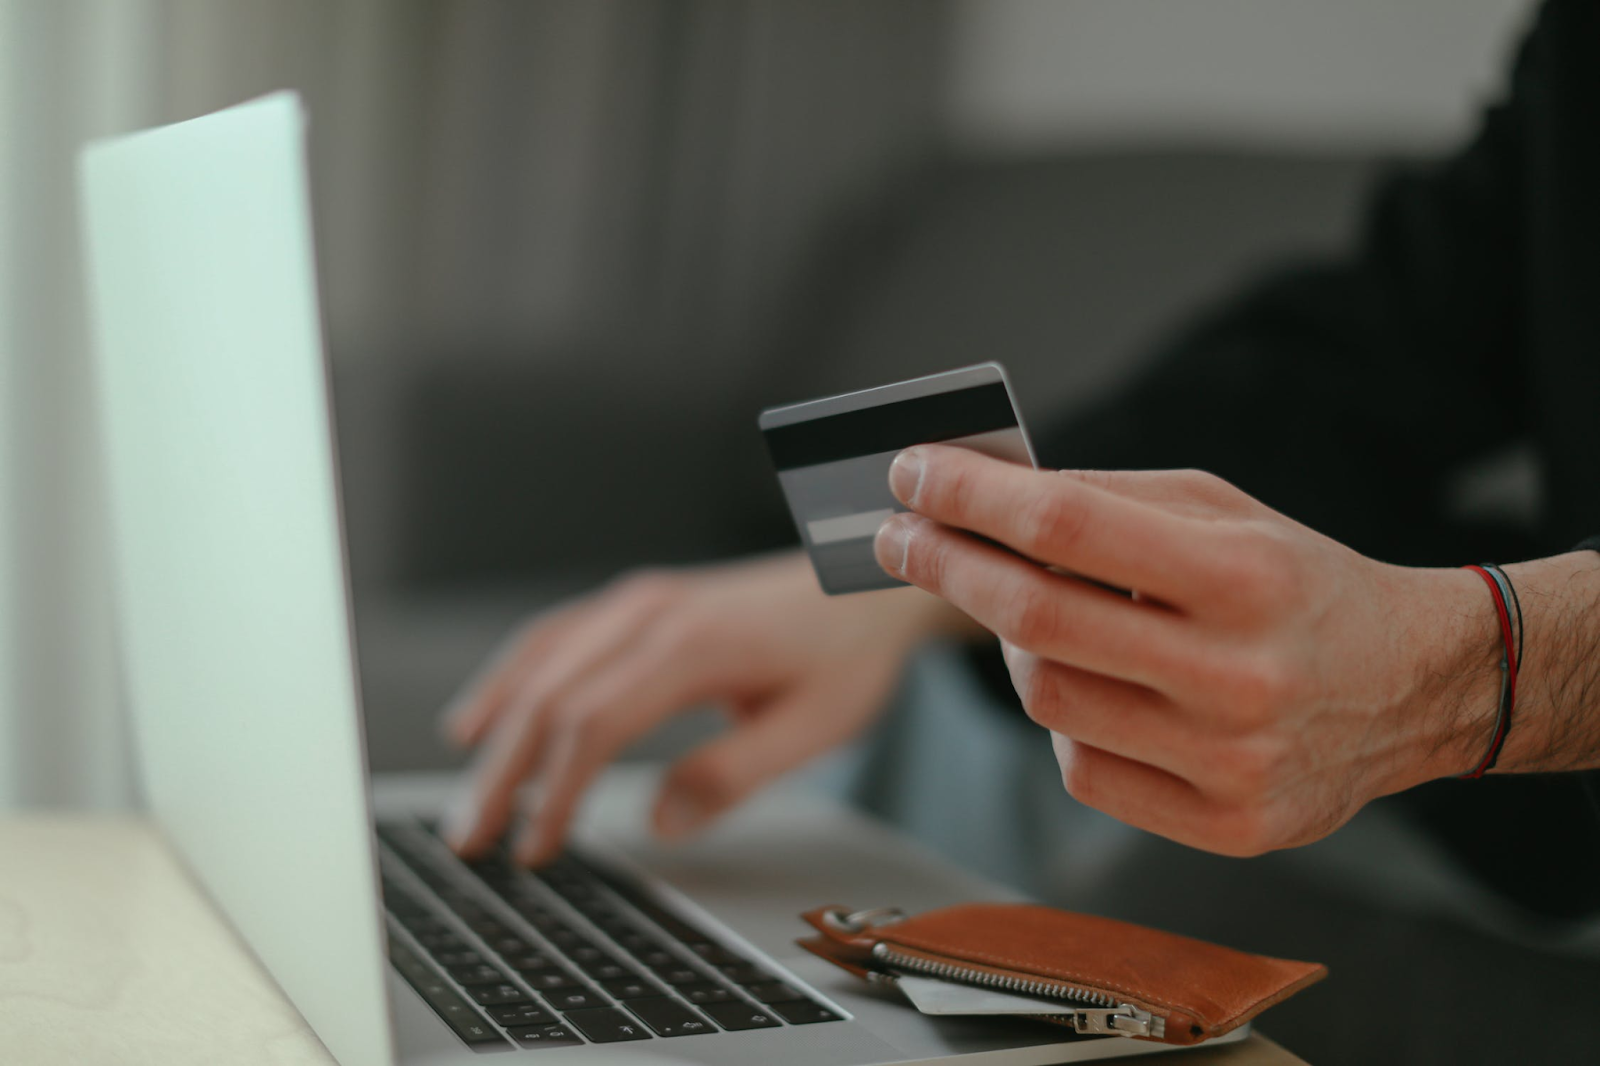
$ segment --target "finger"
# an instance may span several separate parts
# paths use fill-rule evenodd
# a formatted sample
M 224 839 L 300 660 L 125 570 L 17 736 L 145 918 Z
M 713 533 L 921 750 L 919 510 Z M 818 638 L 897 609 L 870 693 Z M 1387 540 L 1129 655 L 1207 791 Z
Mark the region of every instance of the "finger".
M 1169 603 L 1187 603 L 1214 593 L 1216 583 L 1207 577 L 1219 549 L 1219 528 L 1098 487 L 1085 481 L 1036 470 L 953 446 L 925 445 L 904 450 L 891 465 L 890 482 L 896 497 L 920 515 L 997 540 L 1029 558 L 1123 588 L 1135 589 Z
M 579 800 L 595 777 L 627 743 L 650 730 L 672 714 L 710 698 L 721 679 L 720 664 L 686 652 L 678 634 L 660 630 L 640 648 L 615 662 L 608 670 L 570 693 L 553 713 L 547 753 L 539 765 L 537 801 L 530 822 L 512 846 L 517 862 L 538 865 L 558 855 Z
M 1030 718 L 1045 728 L 1091 746 L 1183 776 L 1193 761 L 1192 731 L 1175 711 L 1171 701 L 1157 692 L 1127 682 L 1048 660 L 1010 644 L 1002 644 L 1012 682 Z
M 518 789 L 532 769 L 545 736 L 547 724 L 543 699 L 535 694 L 518 694 L 492 729 L 468 772 L 465 800 L 453 809 L 451 819 L 444 827 L 443 837 L 450 846 L 465 858 L 478 857 L 504 836 L 517 801 Z
M 1055 733 L 1052 742 L 1066 790 L 1079 801 L 1131 825 L 1153 832 L 1185 845 L 1231 856 L 1252 856 L 1282 845 L 1289 839 L 1273 813 L 1264 807 L 1217 802 L 1191 783 L 1159 769 L 1099 749 Z
M 679 839 L 692 834 L 772 781 L 849 739 L 867 721 L 863 718 L 829 714 L 838 700 L 831 690 L 817 688 L 792 693 L 763 708 L 737 727 L 695 749 L 673 765 L 664 780 L 652 815 L 657 832 L 666 839 Z M 887 696 L 888 683 L 873 699 L 881 699 Z
M 545 614 L 516 629 L 496 647 L 486 662 L 441 715 L 442 730 L 448 739 L 462 747 L 477 744 L 494 724 L 521 682 L 524 669 L 556 643 L 572 624 L 594 605 L 585 601 Z
M 560 639 L 553 641 L 545 658 L 525 667 L 518 690 L 506 705 L 472 773 L 468 803 L 459 808 L 463 820 L 447 828 L 446 839 L 464 855 L 479 854 L 502 836 L 516 803 L 517 791 L 536 763 L 546 727 L 543 719 L 548 707 L 595 672 L 603 670 L 656 621 L 668 602 L 664 597 L 631 593 L 609 598 L 607 608 L 590 611 L 571 626 L 563 627 Z
M 944 598 L 1003 639 L 1046 658 L 1162 690 L 1188 673 L 1183 667 L 1190 654 L 1180 615 L 1049 571 L 1015 555 L 912 513 L 886 519 L 875 540 L 877 559 L 887 572 Z
M 1052 742 L 1066 791 L 1078 801 L 1123 822 L 1191 846 L 1204 847 L 1212 838 L 1209 803 L 1192 784 L 1166 771 L 1097 748 L 1060 734 L 1052 734 Z

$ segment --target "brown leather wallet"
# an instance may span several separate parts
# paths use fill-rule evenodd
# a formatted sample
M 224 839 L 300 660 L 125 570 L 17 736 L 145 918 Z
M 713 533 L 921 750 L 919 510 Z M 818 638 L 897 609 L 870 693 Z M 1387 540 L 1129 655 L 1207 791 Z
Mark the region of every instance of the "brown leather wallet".
M 1087 1033 L 1114 1034 L 1184 1046 L 1220 1036 L 1327 975 L 1326 966 L 1253 954 L 1142 926 L 1031 904 L 973 903 L 907 916 L 892 907 L 852 912 L 840 906 L 819 907 L 802 915 L 822 935 L 797 941 L 802 947 L 864 979 L 892 983 L 902 975 L 919 975 L 992 990 L 1062 1001 L 1061 1013 L 1037 1016 Z

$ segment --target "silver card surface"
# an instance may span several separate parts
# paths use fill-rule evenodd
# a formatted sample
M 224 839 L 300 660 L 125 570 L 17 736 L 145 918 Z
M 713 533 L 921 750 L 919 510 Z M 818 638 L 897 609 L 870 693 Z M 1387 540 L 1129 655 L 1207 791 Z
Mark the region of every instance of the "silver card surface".
M 897 453 L 912 445 L 937 442 L 961 446 L 1013 462 L 1037 466 L 1002 365 L 990 362 L 875 388 L 764 410 L 758 420 L 798 531 L 825 593 L 838 594 L 888 588 L 904 584 L 886 574 L 876 563 L 872 543 L 878 528 L 889 515 L 905 510 L 888 489 L 888 470 Z
M 1068 1013 L 1073 1005 L 1049 998 L 1025 996 L 907 974 L 896 976 L 895 986 L 921 1013 L 933 1015 L 1043 1015 Z

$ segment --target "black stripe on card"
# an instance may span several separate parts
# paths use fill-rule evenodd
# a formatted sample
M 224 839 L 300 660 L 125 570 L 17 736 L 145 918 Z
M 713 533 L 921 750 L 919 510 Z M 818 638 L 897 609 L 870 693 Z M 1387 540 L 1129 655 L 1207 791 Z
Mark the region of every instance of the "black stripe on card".
M 779 471 L 905 448 L 920 443 L 928 443 L 1016 427 L 1018 423 L 1004 381 L 914 398 L 767 429 L 763 433 L 774 464 Z

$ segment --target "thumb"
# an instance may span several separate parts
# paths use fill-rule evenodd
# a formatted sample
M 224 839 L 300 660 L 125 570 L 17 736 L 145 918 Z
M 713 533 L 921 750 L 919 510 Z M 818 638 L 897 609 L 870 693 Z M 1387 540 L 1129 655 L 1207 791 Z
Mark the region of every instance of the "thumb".
M 828 711 L 837 709 L 837 698 L 811 690 L 781 696 L 736 727 L 691 751 L 670 768 L 658 794 L 653 817 L 657 834 L 667 839 L 680 839 L 694 833 L 762 787 L 805 762 L 847 740 L 856 730 Z

